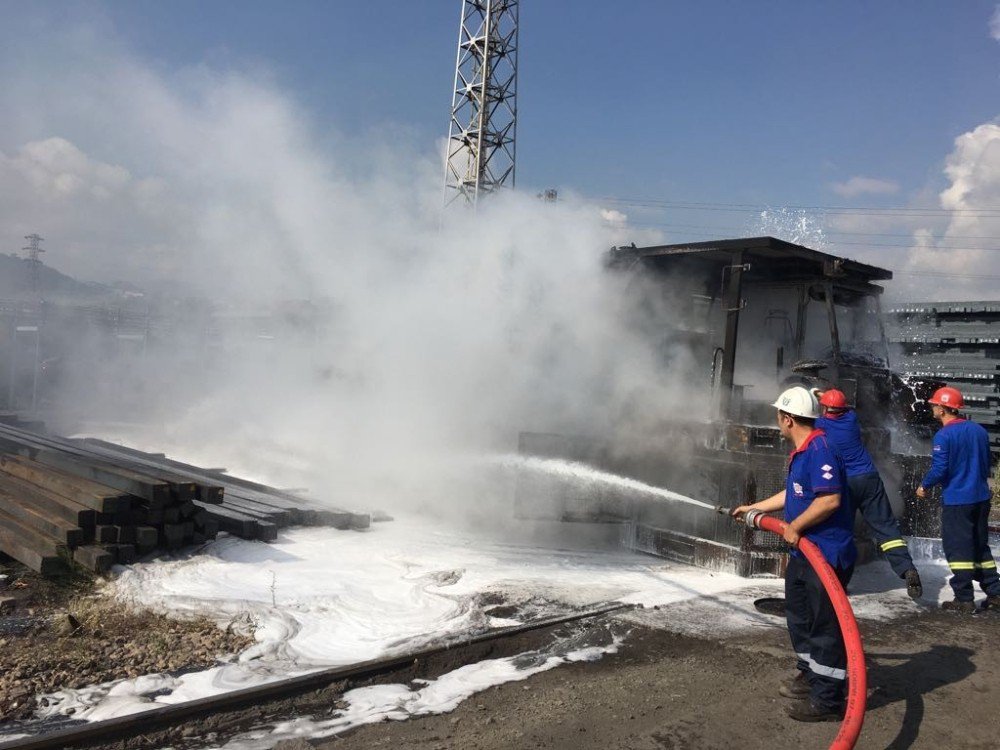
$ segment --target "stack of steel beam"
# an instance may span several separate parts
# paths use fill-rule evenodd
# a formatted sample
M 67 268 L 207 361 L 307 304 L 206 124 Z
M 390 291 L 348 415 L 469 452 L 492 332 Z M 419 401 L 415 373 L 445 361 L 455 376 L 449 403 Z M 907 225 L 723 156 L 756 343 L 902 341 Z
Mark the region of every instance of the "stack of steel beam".
M 887 330 L 890 340 L 901 348 L 902 358 L 893 367 L 903 375 L 935 378 L 945 381 L 961 390 L 966 400 L 966 415 L 984 426 L 990 434 L 991 447 L 995 454 L 1000 455 L 1000 301 L 980 301 L 976 302 L 935 302 L 898 304 L 887 312 Z
M 291 525 L 322 525 L 345 529 L 367 528 L 370 516 L 314 504 L 295 494 L 227 474 L 224 469 L 202 468 L 168 459 L 164 454 L 146 453 L 96 439 L 68 439 L 29 429 L 9 418 L 0 424 L 0 551 L 43 574 L 62 574 L 75 564 L 96 573 L 108 570 L 114 563 L 129 564 L 139 556 L 208 542 L 221 531 L 246 539 L 274 541 L 280 528 Z

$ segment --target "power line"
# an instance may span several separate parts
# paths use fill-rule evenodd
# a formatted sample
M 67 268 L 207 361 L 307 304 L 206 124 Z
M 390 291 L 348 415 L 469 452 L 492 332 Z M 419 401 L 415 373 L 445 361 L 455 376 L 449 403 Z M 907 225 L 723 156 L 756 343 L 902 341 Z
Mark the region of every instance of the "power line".
M 693 208 L 757 210 L 824 211 L 839 211 L 857 213 L 875 212 L 910 213 L 926 214 L 931 213 L 950 215 L 957 212 L 975 212 L 1000 213 L 1000 207 L 951 209 L 924 207 L 887 207 L 853 206 L 789 205 L 676 201 L 663 199 L 604 196 L 596 200 L 640 205 Z
M 992 208 L 968 208 L 946 209 L 895 207 L 876 208 L 870 207 L 788 205 L 779 206 L 767 205 L 687 202 L 652 199 L 605 196 L 594 199 L 599 202 L 640 207 L 742 213 L 755 213 L 778 210 L 793 211 L 809 211 L 835 215 L 893 216 L 898 218 L 907 217 L 948 217 L 956 215 L 966 215 L 976 218 L 1000 218 L 1000 207 Z
M 913 249 L 915 245 L 911 244 L 877 243 L 842 241 L 836 241 L 831 243 L 844 246 L 881 247 L 892 248 Z M 945 245 L 933 245 L 922 249 L 935 250 L 984 251 L 993 251 L 1000 250 L 1000 245 L 989 247 L 969 247 Z
M 1000 275 L 978 274 L 955 274 L 936 272 L 924 272 L 914 271 L 894 270 L 893 275 L 903 275 L 919 277 L 930 277 L 953 278 L 972 279 L 995 280 L 1000 280 Z M 694 239 L 689 241 L 704 241 L 716 239 L 718 237 L 703 237 L 705 238 Z M 836 245 L 839 243 L 830 243 Z
M 668 208 L 686 208 L 710 210 L 729 210 L 745 212 L 756 210 L 774 210 L 763 206 L 751 208 L 749 204 L 677 204 L 666 201 L 647 201 Z M 980 274 L 956 274 L 937 272 L 906 271 L 900 270 L 893 274 L 917 277 L 1000 280 L 1000 275 Z M 716 232 L 721 231 L 746 232 L 746 227 L 731 227 L 696 225 L 686 225 L 667 222 L 641 222 L 629 221 L 633 226 L 652 226 L 678 229 L 683 228 L 698 229 Z M 889 248 L 911 249 L 913 244 L 857 242 L 830 240 L 832 246 L 884 247 Z M 825 211 L 829 213 L 856 211 L 863 214 L 869 210 L 863 208 L 786 206 L 786 210 L 810 210 Z M 862 237 L 867 236 L 896 237 L 905 238 L 910 236 L 901 234 L 834 231 L 820 230 L 824 236 L 831 234 Z M 1000 245 L 992 247 L 959 247 L 948 245 L 926 249 L 970 251 L 1000 250 Z M 630 201 L 626 199 L 602 198 L 603 202 L 614 202 L 620 205 L 642 205 L 637 201 Z M 1000 237 L 957 235 L 954 239 L 977 239 L 992 240 L 1000 243 Z M 717 239 L 717 236 L 707 236 L 700 239 L 693 239 L 687 241 L 700 241 Z M 885 209 L 889 211 L 917 211 L 920 209 Z M 942 215 L 951 215 L 957 212 L 941 209 Z
M 832 246 L 880 248 L 914 249 L 914 244 L 867 242 L 856 242 L 830 239 L 826 241 Z M 934 250 L 977 251 L 987 251 L 991 252 L 1000 251 L 1000 243 L 996 246 L 986 247 L 975 247 L 944 245 L 929 246 L 923 249 Z M 702 238 L 688 241 L 705 241 L 718 239 L 718 237 L 699 232 L 695 234 Z M 634 222 L 634 226 L 662 226 L 669 229 L 670 224 L 662 224 Z M 730 229 L 706 227 L 707 230 L 728 231 Z M 744 232 L 746 228 L 740 229 L 732 228 L 731 231 Z
M 740 227 L 717 225 L 683 224 L 671 222 L 652 222 L 634 221 L 628 220 L 629 224 L 641 226 L 660 226 L 668 228 L 685 229 L 694 229 L 714 231 L 736 231 L 741 232 L 752 231 L 753 227 L 749 228 L 745 225 Z M 830 235 L 860 237 L 878 237 L 908 239 L 912 239 L 912 233 L 894 233 L 858 232 L 821 228 L 821 232 L 825 236 Z M 1000 244 L 1000 236 L 964 235 L 949 235 L 951 239 L 962 240 L 973 240 L 977 239 L 994 241 Z
M 935 272 L 926 272 L 904 271 L 893 271 L 894 274 L 924 277 L 937 277 L 960 278 L 975 279 L 1000 280 L 1000 275 L 964 274 L 954 274 Z

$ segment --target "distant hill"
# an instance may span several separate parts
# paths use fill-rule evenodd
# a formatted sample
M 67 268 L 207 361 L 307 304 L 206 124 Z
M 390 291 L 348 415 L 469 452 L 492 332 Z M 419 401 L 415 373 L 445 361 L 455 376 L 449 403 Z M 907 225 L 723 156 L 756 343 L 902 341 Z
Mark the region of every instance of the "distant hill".
M 101 284 L 81 282 L 43 264 L 39 266 L 38 291 L 41 295 L 66 298 L 88 298 L 101 297 L 113 292 L 111 288 Z M 14 298 L 32 295 L 32 264 L 30 260 L 12 255 L 0 254 L 0 297 Z

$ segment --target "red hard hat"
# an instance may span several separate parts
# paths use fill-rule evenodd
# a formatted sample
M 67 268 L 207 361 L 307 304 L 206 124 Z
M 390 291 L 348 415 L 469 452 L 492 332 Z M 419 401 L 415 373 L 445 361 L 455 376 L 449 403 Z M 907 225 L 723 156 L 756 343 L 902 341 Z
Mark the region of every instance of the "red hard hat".
M 964 405 L 964 400 L 962 394 L 956 389 L 952 387 L 946 386 L 936 390 L 930 399 L 928 399 L 928 403 L 954 409 L 961 409 Z
M 839 390 L 834 388 L 828 390 L 823 393 L 819 400 L 820 404 L 825 407 L 835 409 L 844 409 L 849 408 L 845 394 Z

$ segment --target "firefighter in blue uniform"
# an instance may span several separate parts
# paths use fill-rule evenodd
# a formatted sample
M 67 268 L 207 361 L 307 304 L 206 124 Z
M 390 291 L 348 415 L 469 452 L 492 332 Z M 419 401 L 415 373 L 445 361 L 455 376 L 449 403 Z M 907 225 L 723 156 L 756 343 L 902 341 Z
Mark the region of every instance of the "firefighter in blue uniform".
M 816 396 L 803 386 L 794 386 L 783 392 L 774 404 L 781 434 L 795 445 L 789 459 L 785 490 L 751 505 L 738 506 L 730 512 L 739 518 L 751 509 L 770 512 L 784 509 L 785 540 L 794 547 L 803 536 L 816 544 L 845 587 L 851 578 L 856 558 L 853 536 L 853 509 L 849 498 L 845 468 L 841 458 L 815 423 L 820 415 Z M 790 638 L 797 657 L 797 674 L 780 685 L 779 694 L 797 700 L 785 710 L 791 718 L 801 721 L 833 721 L 842 718 L 846 693 L 846 653 L 840 629 L 832 603 L 816 573 L 798 550 L 792 549 L 785 576 L 786 617 Z
M 942 542 L 946 559 L 953 574 L 950 582 L 955 598 L 942 604 L 943 609 L 972 613 L 976 611 L 974 600 L 974 582 L 978 582 L 987 597 L 983 605 L 984 609 L 1000 610 L 1000 577 L 988 543 L 988 521 L 991 505 L 991 492 L 988 482 L 990 463 L 988 435 L 983 427 L 960 416 L 959 411 L 965 405 L 962 395 L 957 389 L 947 386 L 937 390 L 929 400 L 934 416 L 943 425 L 933 438 L 932 465 L 917 491 L 917 497 L 926 498 L 928 488 L 942 484 Z
M 871 530 L 873 537 L 895 573 L 906 582 L 908 595 L 917 600 L 922 594 L 921 580 L 901 534 L 882 480 L 863 442 L 856 412 L 849 407 L 845 394 L 837 389 L 829 389 L 821 394 L 819 402 L 823 409 L 823 416 L 817 420 L 816 426 L 822 430 L 844 460 L 851 500 Z

